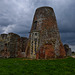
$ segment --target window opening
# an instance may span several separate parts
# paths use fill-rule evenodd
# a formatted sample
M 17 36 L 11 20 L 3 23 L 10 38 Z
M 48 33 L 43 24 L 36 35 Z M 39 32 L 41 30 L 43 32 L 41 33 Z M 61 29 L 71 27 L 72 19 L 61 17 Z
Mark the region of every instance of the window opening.
M 34 29 L 36 29 L 37 25 L 37 21 L 35 21 L 34 24 Z

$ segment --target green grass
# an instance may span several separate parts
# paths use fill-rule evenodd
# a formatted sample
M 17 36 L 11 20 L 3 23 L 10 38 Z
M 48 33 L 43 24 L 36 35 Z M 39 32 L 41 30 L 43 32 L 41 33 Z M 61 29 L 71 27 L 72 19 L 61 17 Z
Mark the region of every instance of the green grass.
M 4 59 L 0 59 L 0 75 L 75 75 L 75 59 L 70 57 L 69 58 L 63 59 L 49 60 L 26 60 L 18 58 L 17 58 L 13 59 L 15 58 Z

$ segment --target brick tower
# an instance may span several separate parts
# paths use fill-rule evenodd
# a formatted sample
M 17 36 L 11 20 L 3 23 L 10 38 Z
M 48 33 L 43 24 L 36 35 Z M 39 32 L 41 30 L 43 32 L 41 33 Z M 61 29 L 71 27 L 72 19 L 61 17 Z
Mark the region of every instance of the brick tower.
M 27 46 L 26 53 L 27 57 L 35 59 L 35 58 L 38 59 L 45 59 L 56 58 L 60 58 L 61 56 L 61 58 L 65 56 L 65 52 L 64 47 L 60 39 L 60 36 L 59 31 L 57 25 L 57 23 L 54 11 L 53 10 L 51 7 L 41 7 L 37 9 L 36 10 L 33 21 L 29 37 L 28 45 Z

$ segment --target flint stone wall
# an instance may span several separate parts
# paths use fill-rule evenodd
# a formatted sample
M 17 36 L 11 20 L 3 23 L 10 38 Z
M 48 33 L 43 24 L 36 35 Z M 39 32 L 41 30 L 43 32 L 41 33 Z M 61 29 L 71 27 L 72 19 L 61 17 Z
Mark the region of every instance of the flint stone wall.
M 68 44 L 65 44 L 64 47 L 66 52 L 66 56 L 72 56 L 72 54 L 71 47 L 70 49 Z
M 7 34 L 1 34 L 0 37 L 0 57 L 8 58 L 11 57 L 25 57 L 25 52 L 27 41 L 28 39 L 25 37 L 21 37 L 18 35 L 14 33 L 11 33 Z

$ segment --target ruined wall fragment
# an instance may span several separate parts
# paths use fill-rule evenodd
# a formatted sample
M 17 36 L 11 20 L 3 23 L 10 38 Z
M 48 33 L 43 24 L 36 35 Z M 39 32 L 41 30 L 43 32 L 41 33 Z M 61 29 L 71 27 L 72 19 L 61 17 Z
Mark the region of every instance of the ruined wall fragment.
M 66 56 L 72 56 L 72 54 L 71 47 L 70 49 L 68 44 L 64 44 L 64 47 L 66 52 Z
M 7 34 L 1 34 L 0 37 L 0 57 L 7 58 L 12 57 L 10 58 L 17 57 L 25 57 L 25 51 L 27 43 L 27 40 L 29 40 L 25 37 L 21 37 L 18 35 L 14 33 L 9 33 Z

